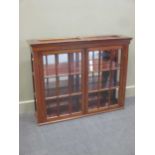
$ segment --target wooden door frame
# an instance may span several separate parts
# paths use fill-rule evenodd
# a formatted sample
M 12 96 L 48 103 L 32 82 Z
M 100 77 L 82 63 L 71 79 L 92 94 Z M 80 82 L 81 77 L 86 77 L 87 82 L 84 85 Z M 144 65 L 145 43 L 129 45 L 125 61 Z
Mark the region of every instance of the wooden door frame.
M 119 50 L 121 49 L 120 72 L 119 78 L 118 95 L 118 105 L 119 107 L 123 107 L 124 106 L 125 94 L 126 81 L 127 73 L 127 68 L 128 52 L 128 45 L 121 45 L 121 44 L 116 46 L 114 45 L 104 46 L 100 45 L 99 47 L 95 47 L 95 48 L 92 47 L 85 49 L 85 58 L 87 65 L 85 64 L 86 65 L 85 70 L 86 75 L 85 80 L 86 85 L 85 92 L 86 99 L 85 100 L 85 113 L 88 114 L 93 112 L 88 112 L 88 94 L 89 96 L 88 89 L 88 73 L 89 75 L 88 70 L 88 55 L 89 51 L 93 50 L 91 51 L 98 50 L 98 51 L 105 50 Z M 100 108 L 104 110 L 103 111 L 106 109 L 102 108 Z
M 61 119 L 66 119 L 72 116 L 74 117 L 82 115 L 84 112 L 84 87 L 82 87 L 84 78 L 84 69 L 83 65 L 84 61 L 83 52 L 84 54 L 83 49 L 77 49 L 73 50 L 61 50 L 47 51 L 49 52 L 45 51 L 39 52 L 39 53 L 38 57 L 39 61 L 38 63 L 40 67 L 39 68 L 40 72 L 39 74 L 39 78 L 40 84 L 39 84 L 41 88 L 39 89 L 40 91 L 40 96 L 41 100 L 38 104 L 38 107 L 42 107 L 41 113 L 42 112 L 43 114 L 42 119 L 41 121 L 39 117 L 38 118 L 38 123 L 44 124 L 42 123 L 46 122 L 53 121 Z M 82 57 L 81 64 L 81 90 L 82 94 L 81 97 L 82 95 L 81 111 L 73 113 L 70 115 L 68 114 L 60 115 L 56 117 L 49 117 L 47 116 L 45 100 L 44 83 L 44 77 L 43 79 L 44 75 L 43 62 L 43 55 L 49 55 L 62 54 L 77 53 L 75 52 L 80 53 L 81 53 L 81 59 Z M 38 117 L 41 114 L 39 110 L 38 112 Z

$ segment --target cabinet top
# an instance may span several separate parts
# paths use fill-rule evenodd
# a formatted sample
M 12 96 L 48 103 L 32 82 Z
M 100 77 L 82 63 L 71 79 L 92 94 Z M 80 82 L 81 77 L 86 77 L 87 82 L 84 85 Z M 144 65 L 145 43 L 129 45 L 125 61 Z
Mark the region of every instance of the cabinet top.
M 57 43 L 61 43 L 74 42 L 89 41 L 95 41 L 104 40 L 102 41 L 106 40 L 110 40 L 108 41 L 113 40 L 130 40 L 133 38 L 119 35 L 110 35 L 108 36 L 95 36 L 83 37 L 67 38 L 61 38 L 49 39 L 39 40 L 41 39 L 37 40 L 29 40 L 28 43 L 33 46 L 34 45 L 48 44 Z

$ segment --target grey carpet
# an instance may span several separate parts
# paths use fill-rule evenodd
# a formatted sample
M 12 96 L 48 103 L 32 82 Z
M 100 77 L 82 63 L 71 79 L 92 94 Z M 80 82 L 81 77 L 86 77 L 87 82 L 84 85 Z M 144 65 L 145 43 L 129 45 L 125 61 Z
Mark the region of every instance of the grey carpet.
M 35 122 L 34 114 L 24 114 L 20 115 L 19 133 L 20 137 L 20 147 L 19 154 L 22 155 L 134 155 L 135 153 L 134 135 L 135 121 L 134 116 L 135 112 L 134 107 L 134 98 L 130 98 L 126 99 L 126 104 L 125 109 L 106 113 L 99 114 L 91 116 L 57 123 L 41 126 L 37 126 Z

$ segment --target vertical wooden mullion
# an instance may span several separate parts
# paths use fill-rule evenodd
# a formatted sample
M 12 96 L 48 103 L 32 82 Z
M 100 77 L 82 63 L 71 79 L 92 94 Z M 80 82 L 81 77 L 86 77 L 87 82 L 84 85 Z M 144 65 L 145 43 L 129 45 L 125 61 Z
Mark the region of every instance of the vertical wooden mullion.
M 72 112 L 72 102 L 71 104 L 72 100 L 71 97 L 72 89 L 72 85 L 73 81 L 71 73 L 71 67 L 73 64 L 72 65 L 73 61 L 73 58 L 72 53 L 68 53 L 68 87 L 69 101 L 69 110 L 68 108 L 70 115 Z
M 85 113 L 85 96 L 86 98 L 84 83 L 85 85 L 85 75 L 86 77 L 85 72 L 85 67 L 82 66 L 85 66 L 85 52 L 83 49 L 82 51 L 81 55 L 82 53 L 81 58 L 82 58 L 81 62 L 82 64 L 81 65 L 81 69 L 82 73 L 81 71 L 82 77 L 81 87 L 82 91 L 81 89 L 83 95 L 82 96 L 82 103 L 81 108 L 83 113 Z
M 113 75 L 112 78 L 113 81 L 112 86 L 116 87 L 117 85 L 117 74 L 118 70 L 117 72 L 118 68 L 117 69 L 118 61 L 118 49 L 115 49 L 113 52 L 113 60 L 115 63 L 113 68 L 112 75 Z M 114 89 L 113 91 L 112 89 L 111 100 L 115 101 L 116 95 L 116 89 Z
M 110 73 L 109 86 L 109 91 L 108 102 L 108 106 L 111 105 L 111 89 L 112 85 L 113 73 L 112 68 L 113 54 L 113 50 L 111 50 L 110 53 Z
M 80 67 L 79 63 L 80 63 L 79 57 L 79 53 L 77 51 L 76 56 L 76 69 L 78 72 L 76 75 L 76 82 L 75 87 L 76 85 L 76 90 L 79 90 L 80 86 L 78 85 L 80 85 L 79 81 L 80 83 L 79 78 L 79 74 L 81 74 L 80 68 L 78 67 Z
M 80 61 L 79 54 L 81 53 L 77 52 L 75 54 L 75 60 L 76 66 L 75 64 L 76 68 L 76 72 L 77 72 L 75 76 L 75 88 L 76 92 L 80 92 L 82 88 L 81 87 L 80 78 L 79 80 L 80 76 L 78 75 L 81 75 L 81 67 L 82 69 L 81 64 L 78 63 L 82 63 Z M 81 96 L 76 96 L 76 99 L 75 97 L 78 106 L 79 103 L 79 101 L 81 105 L 81 103 L 80 100 L 81 102 L 81 98 L 78 98 Z
M 118 59 L 119 53 L 119 49 L 116 49 L 115 52 L 115 57 L 116 63 L 115 72 L 114 83 L 116 86 L 117 82 L 117 73 L 120 68 L 117 66 L 119 66 L 118 62 L 119 64 Z
M 91 58 L 92 62 L 91 66 L 92 64 L 92 85 L 95 84 L 95 54 L 94 53 L 96 52 L 92 51 L 92 60 Z
M 119 66 L 118 62 L 119 64 L 118 59 L 119 53 L 119 49 L 116 49 L 115 52 L 116 65 L 116 69 L 118 69 L 118 64 Z
M 56 80 L 56 89 L 57 103 L 57 114 L 59 117 L 60 113 L 60 109 L 59 96 L 59 88 L 60 90 L 59 84 L 60 86 L 59 81 L 58 68 L 59 63 L 59 59 L 58 54 L 55 54 L 55 66 Z
M 88 52 L 90 52 L 86 50 L 88 49 L 83 49 L 82 52 L 82 79 L 83 83 L 82 81 L 83 84 L 82 89 L 83 95 L 83 99 L 82 108 L 85 115 L 88 111 Z
M 103 52 L 104 52 L 106 51 L 102 51 L 101 56 L 101 87 L 103 90 L 104 86 L 104 65 L 103 67 L 104 61 L 104 57 Z M 106 90 L 105 92 L 100 93 L 102 94 L 101 99 L 102 103 L 104 101 L 107 95 L 107 94 Z
M 119 61 L 118 63 L 119 48 L 118 50 L 117 48 L 114 52 L 115 54 L 114 55 L 114 59 L 116 63 L 114 69 L 114 85 L 117 86 L 117 73 L 119 69 L 118 66 Z
M 48 75 L 49 75 L 48 68 L 48 55 L 45 55 L 45 59 L 46 67 L 46 72 L 47 80 L 47 84 L 49 82 Z
M 102 73 L 103 65 L 102 56 L 102 52 L 104 51 L 100 51 L 100 85 L 99 85 L 101 90 L 102 86 L 102 79 L 103 81 Z
M 45 57 L 45 61 L 46 71 L 46 78 L 47 76 L 46 80 L 46 84 L 47 88 L 46 87 L 47 95 L 51 94 L 50 93 L 49 90 L 48 86 L 49 88 L 49 77 L 48 64 L 48 55 L 46 53 Z
M 99 51 L 101 52 L 100 55 L 100 89 L 103 89 L 104 88 L 103 79 L 104 81 L 103 77 L 104 79 L 103 73 L 104 75 L 103 70 L 103 56 L 102 56 L 104 51 Z M 103 96 L 104 92 L 100 92 L 100 99 L 102 103 L 103 101 Z M 101 103 L 100 102 L 100 104 L 101 104 Z
M 101 68 L 101 51 L 99 51 L 98 56 L 98 61 L 99 59 L 98 64 L 98 86 L 97 90 L 98 88 L 98 93 L 97 106 L 99 109 L 100 105 L 100 86 L 101 80 L 100 76 Z

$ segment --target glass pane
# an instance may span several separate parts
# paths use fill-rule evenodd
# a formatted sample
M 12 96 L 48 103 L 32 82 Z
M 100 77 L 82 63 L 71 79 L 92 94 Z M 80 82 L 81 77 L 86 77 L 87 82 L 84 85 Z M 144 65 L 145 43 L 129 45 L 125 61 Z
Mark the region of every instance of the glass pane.
M 102 91 L 104 92 L 100 92 L 100 105 L 101 107 L 106 106 L 108 105 L 109 101 L 109 91 Z
M 99 56 L 99 51 L 90 51 L 88 56 L 88 60 L 89 64 L 88 63 L 89 68 L 89 72 L 97 72 L 98 70 Z
M 81 111 L 82 100 L 82 96 L 81 95 L 79 96 L 74 96 L 71 98 L 72 108 L 72 112 L 75 113 L 73 112 L 77 112 Z
M 80 92 L 81 90 L 81 84 L 82 86 L 81 79 L 81 75 L 77 74 L 79 75 L 70 75 L 69 78 L 69 85 L 70 93 Z
M 46 97 L 55 96 L 56 94 L 56 78 L 44 78 L 44 83 L 45 91 L 45 95 Z
M 119 89 L 118 88 L 111 91 L 111 100 L 110 104 L 117 104 L 118 102 L 118 91 Z
M 44 69 L 43 67 L 44 71 L 44 76 L 47 77 L 53 75 L 55 75 L 55 64 L 54 66 L 55 62 L 54 55 L 44 55 L 43 58 Z
M 68 54 L 59 54 L 58 57 L 58 75 L 68 74 Z
M 90 51 L 89 54 L 89 68 L 88 85 L 88 89 L 91 90 L 103 89 L 104 88 L 106 89 L 110 87 L 117 86 L 119 82 L 119 70 L 121 54 L 121 49 L 117 49 L 115 50 L 95 51 Z
M 70 64 L 71 69 L 71 73 L 79 73 L 77 74 L 81 73 L 81 59 L 82 61 L 81 57 L 81 53 L 74 53 L 70 54 L 70 58 L 69 56 L 70 60 L 71 63 Z
M 88 107 L 90 109 L 99 107 L 98 106 L 99 97 L 98 93 L 90 93 L 88 96 L 88 104 L 89 102 Z
M 61 76 L 63 77 L 59 77 L 59 88 L 58 86 L 59 93 L 60 95 L 65 94 L 69 93 L 68 92 L 68 76 Z
M 68 98 L 62 98 L 59 100 L 60 110 L 59 108 L 60 112 L 60 115 L 68 114 L 69 112 L 69 103 Z
M 101 72 L 101 86 L 100 84 L 101 89 L 107 89 L 115 87 L 118 87 L 119 86 L 120 70 L 119 69 L 117 70 L 113 70 L 105 71 Z
M 98 89 L 99 72 L 99 51 L 90 51 L 88 54 L 88 72 L 89 70 L 88 79 L 88 89 L 90 90 L 94 90 Z
M 90 90 L 94 90 L 98 89 L 98 79 L 99 73 L 97 72 L 91 72 L 93 73 L 89 73 L 88 80 L 88 89 Z
M 122 49 L 117 49 L 115 50 L 109 50 L 101 51 L 101 71 L 106 71 L 111 69 L 114 70 L 119 69 L 120 64 L 121 50 Z
M 115 70 L 111 71 L 106 71 L 101 73 L 101 85 L 100 85 L 102 90 L 103 89 L 105 88 L 106 89 L 112 87 L 117 87 L 119 84 L 119 79 L 120 71 L 118 70 Z
M 43 55 L 43 68 L 44 78 L 45 102 L 47 110 L 47 116 L 51 117 L 64 115 L 65 114 L 70 114 L 76 112 L 81 111 L 82 95 L 81 88 L 82 90 L 82 84 L 81 79 L 82 81 L 81 64 L 82 60 L 81 53 L 79 52 L 74 52 L 72 53 L 65 53 L 55 54 Z
M 57 99 L 50 99 L 52 100 L 48 100 L 44 101 L 46 102 L 47 113 L 47 116 L 50 117 L 57 116 L 58 114 L 58 108 Z
M 100 99 L 99 103 L 100 101 L 100 106 L 103 107 L 103 106 L 107 106 L 115 104 L 119 103 L 118 102 L 118 88 L 114 89 L 101 92 L 100 93 Z
M 121 57 L 121 49 L 113 49 L 109 50 L 99 50 L 89 51 L 88 58 L 89 56 L 89 64 L 88 87 L 88 108 L 90 109 L 95 108 L 99 108 L 105 106 L 109 106 L 117 103 L 118 99 L 119 82 Z

